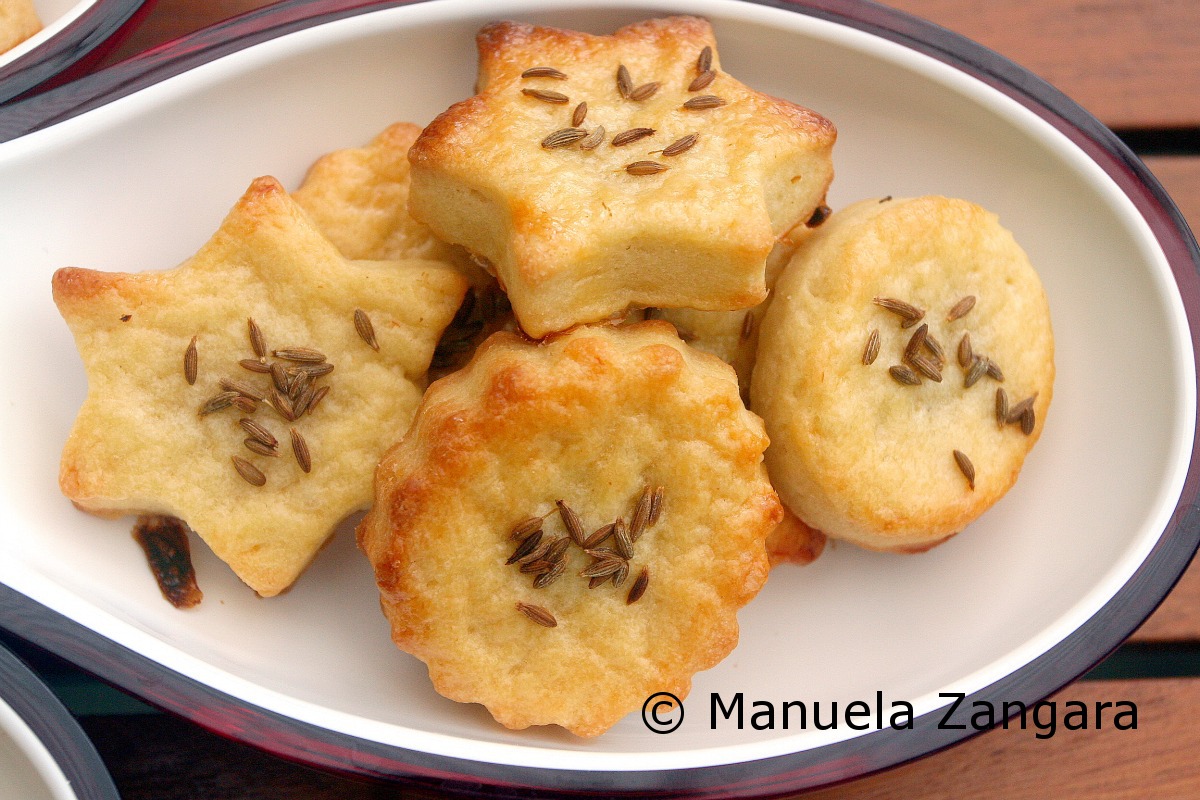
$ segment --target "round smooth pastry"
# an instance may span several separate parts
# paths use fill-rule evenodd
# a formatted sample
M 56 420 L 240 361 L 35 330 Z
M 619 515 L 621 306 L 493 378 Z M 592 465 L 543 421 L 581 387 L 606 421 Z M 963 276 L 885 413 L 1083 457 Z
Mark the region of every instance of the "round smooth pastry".
M 760 419 L 743 408 L 733 370 L 715 357 L 688 348 L 667 323 L 652 321 L 636 325 L 583 327 L 539 344 L 505 331 L 490 336 L 467 367 L 430 385 L 410 432 L 382 460 L 376 476 L 376 503 L 358 528 L 359 545 L 372 562 L 396 645 L 426 662 L 436 690 L 455 701 L 482 703 L 500 723 L 512 729 L 555 723 L 582 737 L 600 734 L 660 690 L 685 697 L 693 674 L 719 663 L 738 642 L 736 612 L 756 594 L 769 573 L 765 539 L 783 515 L 761 460 L 767 442 Z
M 1044 290 L 1026 255 L 995 215 L 965 200 L 929 196 L 911 199 L 864 200 L 838 212 L 802 244 L 776 286 L 774 299 L 764 318 L 752 387 L 752 407 L 764 418 L 771 441 L 766 457 L 772 480 L 786 506 L 807 524 L 829 535 L 873 549 L 912 552 L 927 549 L 957 533 L 999 500 L 1014 484 L 1026 456 L 1039 437 L 1051 399 L 1054 375 L 1052 326 Z

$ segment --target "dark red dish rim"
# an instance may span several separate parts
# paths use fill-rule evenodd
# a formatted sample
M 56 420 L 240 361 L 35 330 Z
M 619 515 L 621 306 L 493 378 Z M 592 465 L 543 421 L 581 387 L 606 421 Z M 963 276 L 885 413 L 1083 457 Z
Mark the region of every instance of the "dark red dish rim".
M 135 14 L 142 8 L 152 5 L 144 0 L 98 0 L 78 17 L 49 39 L 0 68 L 0 103 L 6 102 L 42 85 L 60 78 L 66 78 L 72 67 L 86 58 L 98 55 L 119 40 L 119 32 L 134 23 Z
M 0 696 L 21 718 L 50 754 L 69 783 L 78 800 L 119 800 L 119 795 L 94 745 L 66 708 L 29 667 L 7 648 L 0 646 Z
M 158 707 L 180 715 L 205 728 L 288 759 L 340 773 L 481 796 L 549 797 L 567 793 L 584 796 L 731 798 L 780 796 L 853 779 L 941 750 L 974 734 L 974 730 L 940 730 L 937 712 L 916 719 L 913 730 L 884 729 L 816 749 L 747 762 L 689 769 L 610 772 L 541 769 L 464 760 L 395 747 L 323 729 L 246 703 L 172 671 L 52 611 L 8 587 L 0 586 L 0 625 Z M 1182 217 L 1157 180 L 1113 133 L 1063 94 L 1019 66 L 965 38 L 917 18 L 862 0 L 749 0 L 862 30 L 931 56 L 990 85 L 1031 110 L 1084 150 L 1130 198 L 1147 222 L 1169 262 L 1185 306 L 1194 351 L 1200 353 L 1200 252 Z M 0 109 L 0 141 L 43 128 L 226 54 L 291 31 L 382 8 L 406 5 L 403 1 L 287 0 L 188 36 L 57 89 Z M 1037 702 L 1076 679 L 1110 653 L 1154 611 L 1183 573 L 1200 543 L 1200 460 L 1193 440 L 1191 462 L 1176 510 L 1155 546 L 1130 579 L 1100 611 L 1050 651 L 1006 677 L 967 697 L 964 708 L 977 701 L 999 705 L 1005 701 Z

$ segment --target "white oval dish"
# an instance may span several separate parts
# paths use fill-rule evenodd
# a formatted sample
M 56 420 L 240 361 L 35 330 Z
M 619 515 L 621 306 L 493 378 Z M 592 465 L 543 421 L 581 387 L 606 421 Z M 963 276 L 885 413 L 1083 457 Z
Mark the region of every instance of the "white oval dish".
M 73 633 L 64 655 L 78 662 L 107 647 L 164 680 L 149 690 L 118 666 L 102 674 L 152 701 L 196 718 L 199 699 L 255 722 L 225 725 L 210 713 L 204 723 L 277 752 L 319 765 L 390 777 L 445 775 L 497 785 L 612 791 L 666 786 L 682 793 L 764 794 L 842 780 L 961 739 L 924 721 L 915 731 L 756 730 L 709 718 L 711 695 L 775 702 L 909 701 L 920 716 L 945 705 L 944 693 L 1032 702 L 1068 682 L 1118 644 L 1164 596 L 1196 548 L 1197 526 L 1190 521 L 1196 406 L 1194 335 L 1184 310 L 1197 302 L 1194 247 L 1159 187 L 1093 119 L 1018 68 L 942 30 L 866 5 L 788 9 L 724 0 L 590 4 L 528 1 L 488 5 L 442 0 L 363 13 L 292 31 L 212 60 L 83 114 L 0 145 L 0 329 L 11 343 L 0 442 L 10 458 L 0 465 L 0 579 L 14 608 L 39 603 Z M 506 731 L 477 707 L 454 704 L 433 692 L 421 664 L 391 646 L 368 567 L 345 526 L 291 592 L 269 601 L 256 598 L 201 546 L 195 562 L 206 600 L 196 611 L 180 612 L 163 602 L 124 520 L 109 523 L 79 513 L 57 491 L 58 455 L 86 386 L 70 336 L 49 299 L 49 274 L 64 265 L 127 271 L 171 267 L 196 251 L 254 176 L 272 174 L 294 188 L 313 159 L 330 150 L 361 145 L 394 120 L 423 123 L 472 91 L 475 30 L 498 16 L 605 33 L 636 19 L 672 12 L 701 14 L 714 21 L 724 68 L 750 86 L 810 106 L 840 129 L 830 203 L 835 209 L 859 198 L 937 193 L 971 199 L 996 212 L 1031 256 L 1048 292 L 1056 336 L 1058 377 L 1045 432 L 1012 493 L 964 534 L 923 556 L 889 556 L 834 545 L 810 568 L 778 568 L 759 597 L 741 613 L 741 644 L 721 665 L 697 677 L 682 727 L 667 737 L 648 732 L 636 713 L 593 742 L 554 730 Z M 15 623 L 0 603 L 0 621 L 37 640 L 38 623 Z

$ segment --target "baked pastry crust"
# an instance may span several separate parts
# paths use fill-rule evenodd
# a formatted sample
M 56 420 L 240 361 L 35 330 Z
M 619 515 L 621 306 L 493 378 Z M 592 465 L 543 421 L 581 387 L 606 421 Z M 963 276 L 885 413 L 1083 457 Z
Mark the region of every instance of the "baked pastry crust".
M 805 566 L 815 561 L 823 552 L 828 539 L 822 532 L 810 527 L 792 513 L 785 506 L 783 519 L 768 537 L 766 544 L 769 560 L 772 568 L 782 564 Z
M 476 346 L 495 330 L 516 328 L 511 309 L 497 282 L 463 248 L 440 241 L 429 228 L 413 219 L 408 212 L 410 177 L 408 151 L 422 129 L 410 123 L 400 121 L 388 127 L 365 146 L 334 151 L 323 156 L 311 166 L 301 186 L 291 195 L 346 258 L 374 260 L 409 259 L 414 258 L 438 260 L 454 267 L 470 280 L 473 287 L 440 341 L 429 369 L 432 379 L 462 367 L 469 360 Z
M 410 212 L 444 239 L 460 244 L 492 264 L 524 330 L 534 337 L 616 315 L 632 305 L 727 310 L 752 307 L 765 297 L 764 265 L 775 240 L 819 207 L 832 177 L 833 125 L 808 109 L 752 91 L 721 70 L 711 26 L 699 17 L 673 17 L 636 23 L 605 37 L 505 21 L 487 26 L 478 35 L 480 69 L 477 95 L 450 108 L 424 129 L 408 156 L 413 165 Z M 577 141 L 562 147 L 542 146 L 548 134 L 571 127 L 580 101 L 588 105 L 580 130 L 605 129 L 604 142 L 590 150 Z M 688 90 L 698 73 L 698 56 L 708 47 L 715 78 L 702 89 Z M 654 174 L 630 174 L 628 164 L 649 160 L 667 168 Z M 616 136 L 637 128 L 653 129 L 653 134 L 618 147 Z M 691 148 L 671 156 L 664 149 L 691 133 L 699 136 Z M 633 93 L 622 94 L 616 77 L 621 65 L 632 75 Z M 558 68 L 567 78 L 522 75 L 536 66 Z M 702 97 L 719 98 L 720 106 L 688 108 L 684 104 Z M 647 97 L 634 101 L 638 89 L 655 81 L 661 85 Z M 547 90 L 567 97 L 567 103 L 544 102 Z
M 764 321 L 751 390 L 754 410 L 764 417 L 771 440 L 767 461 L 772 480 L 789 510 L 832 538 L 843 538 L 869 548 L 910 552 L 934 546 L 962 529 L 1000 499 L 1014 483 L 1027 453 L 1040 436 L 1052 395 L 1054 370 L 1051 322 L 1044 291 L 1027 257 L 995 215 L 967 201 L 937 197 L 865 201 L 838 212 L 802 245 L 778 283 Z M 909 366 L 904 351 L 919 325 L 902 326 L 906 319 L 876 303 L 875 298 L 900 300 L 927 311 L 921 321 L 946 352 L 941 383 L 923 377 L 919 385 L 903 385 L 889 373 L 892 366 Z M 973 357 L 993 359 L 1003 382 L 985 372 L 967 389 L 969 366 L 960 366 L 957 353 L 963 335 L 969 333 Z M 1026 435 L 1021 420 L 997 423 L 997 389 L 1003 389 L 1012 409 L 1034 396 Z M 880 333 L 879 355 L 872 365 L 864 365 L 864 351 L 872 329 Z M 950 310 L 968 295 L 977 299 L 967 314 L 952 320 Z M 969 467 L 960 465 L 955 451 L 965 454 Z
M 757 351 L 761 321 L 771 300 L 769 293 L 767 299 L 749 309 L 733 311 L 703 311 L 686 308 L 652 309 L 649 316 L 666 320 L 675 326 L 681 338 L 692 347 L 714 355 L 733 366 L 737 374 L 743 398 L 749 404 L 749 389 Z M 772 290 L 780 274 L 790 260 L 799 244 L 811 230 L 802 224 L 776 242 L 767 260 L 766 281 L 768 292 Z
M 627 327 L 588 326 L 539 344 L 503 331 L 490 337 L 467 368 L 431 384 L 408 435 L 384 457 L 377 472 L 375 504 L 358 528 L 359 544 L 373 564 L 395 643 L 427 664 L 435 689 L 452 700 L 483 703 L 499 722 L 511 728 L 557 724 L 582 737 L 600 734 L 658 690 L 685 696 L 694 672 L 716 665 L 737 643 L 736 611 L 754 596 L 768 575 L 764 540 L 783 515 L 760 460 L 766 441 L 760 420 L 743 408 L 730 367 L 683 344 L 668 324 L 653 321 Z M 592 587 L 580 574 L 592 560 L 574 543 L 565 551 L 565 571 L 549 585 L 534 589 L 531 576 L 506 563 L 516 544 L 508 534 L 524 518 L 545 514 L 544 541 L 568 535 L 555 504 L 560 499 L 576 512 L 588 534 L 621 516 L 629 524 L 644 489 L 663 486 L 661 513 L 636 542 L 624 584 Z M 539 605 L 556 617 L 557 627 L 542 628 L 516 610 L 518 602 Z M 643 597 L 629 604 L 627 595 L 643 567 L 651 577 Z
M 0 0 L 0 53 L 10 50 L 42 29 L 42 24 L 31 0 Z
M 407 122 L 398 122 L 389 126 L 364 147 L 342 149 L 324 155 L 310 167 L 301 186 L 292 193 L 293 199 L 305 210 L 321 232 L 349 259 L 362 260 L 426 259 L 446 262 L 463 271 L 475 286 L 494 285 L 494 281 L 463 249 L 439 240 L 429 228 L 413 219 L 407 212 L 410 178 L 409 150 L 422 128 Z
M 435 261 L 351 262 L 342 257 L 273 178 L 260 178 L 252 184 L 208 243 L 178 268 L 161 272 L 108 273 L 76 268 L 59 269 L 53 277 L 53 297 L 74 336 L 88 375 L 88 393 L 64 449 L 60 473 L 61 490 L 82 509 L 98 514 L 155 513 L 180 517 L 261 596 L 275 595 L 294 581 L 341 519 L 370 502 L 373 469 L 382 451 L 405 430 L 420 399 L 423 379 L 438 337 L 467 289 L 467 281 L 451 269 Z M 251 413 L 231 406 L 200 416 L 198 410 L 221 391 L 220 378 L 235 379 L 269 397 L 270 378 L 239 366 L 241 359 L 255 359 L 247 329 L 252 317 L 272 349 L 310 347 L 325 353 L 335 371 L 317 380 L 331 389 L 313 410 L 292 422 L 261 401 Z M 280 443 L 277 458 L 247 450 L 242 416 L 265 425 Z M 306 442 L 313 466 L 307 475 L 291 452 L 289 429 L 295 428 Z M 230 462 L 237 454 L 265 473 L 265 486 L 250 485 Z M 374 350 L 357 334 L 354 310 L 366 311 L 380 349 Z M 193 336 L 196 344 L 196 380 L 191 386 L 186 379 L 185 359 Z

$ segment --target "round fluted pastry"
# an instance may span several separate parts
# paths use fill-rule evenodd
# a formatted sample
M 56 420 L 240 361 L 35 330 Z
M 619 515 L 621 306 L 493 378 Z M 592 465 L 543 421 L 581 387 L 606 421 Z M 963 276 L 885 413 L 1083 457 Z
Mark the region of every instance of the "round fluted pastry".
M 682 343 L 668 324 L 654 321 L 627 327 L 585 327 L 540 344 L 503 332 L 490 337 L 467 368 L 431 384 L 409 434 L 383 458 L 376 477 L 376 503 L 358 529 L 359 544 L 375 567 L 382 605 L 399 647 L 425 661 L 436 690 L 454 701 L 483 703 L 499 722 L 511 728 L 557 724 L 582 737 L 600 734 L 658 690 L 685 696 L 694 673 L 719 663 L 737 643 L 736 612 L 757 593 L 768 573 L 765 539 L 783 513 L 761 462 L 766 441 L 760 420 L 743 407 L 731 367 Z M 534 558 L 563 564 L 522 570 L 522 561 L 509 562 L 525 540 L 509 534 L 533 517 L 540 546 L 562 551 Z M 578 543 L 610 524 L 626 528 L 601 542 Z M 566 523 L 577 517 L 576 539 Z
M 774 299 L 764 319 L 752 387 L 752 408 L 764 417 L 771 440 L 767 461 L 773 481 L 786 506 L 805 522 L 829 535 L 875 549 L 903 551 L 924 550 L 954 535 L 999 500 L 1014 485 L 1025 458 L 1040 435 L 1051 399 L 1054 371 L 1051 323 L 1045 293 L 1026 255 L 995 215 L 967 201 L 932 196 L 909 199 L 865 200 L 838 212 L 802 245 L 777 284 Z M 867 352 L 874 331 L 879 339 L 874 361 Z

